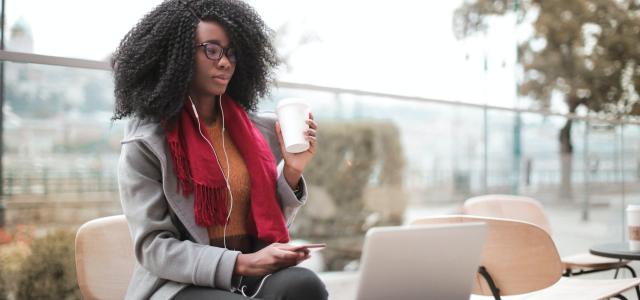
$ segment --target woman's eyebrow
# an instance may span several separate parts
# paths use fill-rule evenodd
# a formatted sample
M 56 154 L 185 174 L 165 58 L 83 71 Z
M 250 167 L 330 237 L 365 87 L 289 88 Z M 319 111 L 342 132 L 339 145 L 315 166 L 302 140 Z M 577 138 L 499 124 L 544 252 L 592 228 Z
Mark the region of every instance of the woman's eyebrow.
M 208 39 L 210 40 L 206 40 L 203 42 L 201 43 L 211 43 L 216 44 L 223 47 L 227 47 L 228 45 L 227 46 L 223 45 L 222 41 L 215 39 Z

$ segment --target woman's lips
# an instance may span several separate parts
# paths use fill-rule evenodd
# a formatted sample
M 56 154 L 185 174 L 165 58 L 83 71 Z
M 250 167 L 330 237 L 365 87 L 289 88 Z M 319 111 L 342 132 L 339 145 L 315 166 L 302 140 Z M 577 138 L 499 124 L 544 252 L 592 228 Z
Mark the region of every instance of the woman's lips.
M 216 83 L 226 85 L 230 80 L 230 76 L 226 76 L 222 75 L 220 76 L 215 76 L 211 78 L 216 82 Z

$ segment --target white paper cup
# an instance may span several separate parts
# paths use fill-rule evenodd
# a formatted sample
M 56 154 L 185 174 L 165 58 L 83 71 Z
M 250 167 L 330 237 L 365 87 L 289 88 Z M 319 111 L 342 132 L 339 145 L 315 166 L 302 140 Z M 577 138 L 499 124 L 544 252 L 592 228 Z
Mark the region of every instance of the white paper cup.
M 631 250 L 640 250 L 640 205 L 628 205 L 626 210 L 627 216 L 627 224 L 629 239 L 629 245 Z
M 295 98 L 289 98 L 279 101 L 276 111 L 282 132 L 284 142 L 286 151 L 290 153 L 298 153 L 306 151 L 309 147 L 309 142 L 304 138 L 304 133 L 309 127 L 306 121 L 309 117 L 310 111 L 310 107 L 304 100 Z

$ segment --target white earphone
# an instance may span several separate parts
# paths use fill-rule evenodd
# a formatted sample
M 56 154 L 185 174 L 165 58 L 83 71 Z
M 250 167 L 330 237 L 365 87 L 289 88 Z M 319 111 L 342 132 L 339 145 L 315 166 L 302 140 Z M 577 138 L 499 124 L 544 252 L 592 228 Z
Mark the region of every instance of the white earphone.
M 221 96 L 219 96 L 218 101 L 221 112 L 222 122 L 222 146 L 225 157 L 227 168 L 227 176 L 225 177 L 223 171 L 222 174 L 225 179 L 226 185 L 230 195 L 230 206 L 225 224 L 223 230 L 223 243 L 225 248 L 227 248 L 226 241 L 226 232 L 227 224 L 229 223 L 234 201 L 229 179 L 231 176 L 231 170 L 228 155 L 226 151 L 225 140 L 225 124 L 224 109 L 223 111 Z
M 225 140 L 225 130 L 224 113 L 221 101 L 221 96 L 219 96 L 218 101 L 221 112 L 222 120 L 222 146 L 228 172 L 226 176 L 225 175 L 221 165 L 217 158 L 218 156 L 213 146 L 209 140 L 205 137 L 198 125 L 198 129 L 201 136 L 209 145 L 214 153 L 218 165 L 221 171 L 226 184 L 226 186 L 230 196 L 230 206 L 226 220 L 223 230 L 223 244 L 225 248 L 227 248 L 226 239 L 226 231 L 230 218 L 232 212 L 234 199 L 233 198 L 233 194 L 231 190 L 229 179 L 231 176 L 231 170 L 228 156 L 226 151 Z M 199 116 L 196 108 L 192 98 L 188 96 L 192 106 L 195 115 L 199 124 Z
M 216 161 L 220 169 L 225 180 L 226 186 L 229 192 L 230 198 L 230 206 L 226 221 L 223 230 L 223 246 L 228 249 L 226 243 L 226 233 L 227 225 L 229 222 L 233 207 L 233 194 L 231 190 L 229 179 L 231 176 L 231 170 L 228 156 L 226 151 L 225 140 L 225 133 L 224 110 L 223 111 L 221 96 L 219 96 L 218 101 L 221 113 L 222 121 L 222 146 L 228 172 L 226 176 L 225 175 L 221 165 L 217 158 L 218 157 L 214 147 L 204 135 L 201 130 L 199 125 L 198 126 L 199 132 L 201 136 L 210 146 L 216 157 Z M 242 275 L 238 286 L 242 286 L 238 289 L 233 287 L 231 291 L 235 290 L 240 291 L 241 294 L 246 297 L 253 298 L 258 294 L 267 278 L 273 274 L 267 274 L 262 279 L 254 294 L 250 296 L 246 294 L 245 290 L 248 285 L 242 285 Z M 195 116 L 199 123 L 199 117 L 194 103 L 191 97 L 189 97 Z

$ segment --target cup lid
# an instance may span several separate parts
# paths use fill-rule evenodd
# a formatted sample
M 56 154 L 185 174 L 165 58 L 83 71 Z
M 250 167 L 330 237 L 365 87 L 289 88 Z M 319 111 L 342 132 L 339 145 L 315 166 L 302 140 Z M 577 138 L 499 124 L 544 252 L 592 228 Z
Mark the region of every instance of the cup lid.
M 640 205 L 636 204 L 629 204 L 626 209 L 628 211 L 640 211 Z
M 308 106 L 310 105 L 304 99 L 298 98 L 287 98 L 280 100 L 277 105 L 277 108 L 287 105 L 295 104 Z

